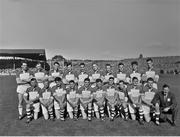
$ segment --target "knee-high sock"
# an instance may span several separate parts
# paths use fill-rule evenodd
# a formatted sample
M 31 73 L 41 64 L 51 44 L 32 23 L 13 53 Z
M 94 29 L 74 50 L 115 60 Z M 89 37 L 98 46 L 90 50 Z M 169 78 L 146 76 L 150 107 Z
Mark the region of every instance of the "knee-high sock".
M 60 109 L 60 119 L 63 120 L 64 120 L 64 112 L 65 110 L 64 109 Z
M 76 106 L 74 109 L 74 118 L 77 119 L 78 109 Z
M 26 109 L 27 119 L 31 119 L 31 110 L 30 109 Z
M 92 113 L 92 108 L 90 107 L 88 107 L 88 120 L 92 120 L 91 119 L 92 114 L 91 116 Z
M 100 115 L 103 120 L 104 116 L 104 107 L 100 107 L 99 109 L 100 111 Z
M 143 120 L 143 110 L 141 109 L 139 109 L 139 116 L 140 120 Z
M 110 109 L 111 113 L 111 117 L 114 118 L 115 116 L 115 108 L 114 107 Z
M 159 122 L 160 114 L 161 113 L 157 112 L 154 114 L 156 115 L 155 120 L 157 122 Z
M 51 120 L 52 119 L 54 118 L 53 112 L 53 109 L 51 108 L 47 110 L 49 111 L 48 112 Z
M 23 111 L 23 107 L 22 106 L 18 106 L 18 111 L 20 116 L 21 115 L 22 116 Z
M 125 109 L 124 107 L 125 117 L 127 120 L 129 116 L 128 113 L 128 108 L 126 107 Z

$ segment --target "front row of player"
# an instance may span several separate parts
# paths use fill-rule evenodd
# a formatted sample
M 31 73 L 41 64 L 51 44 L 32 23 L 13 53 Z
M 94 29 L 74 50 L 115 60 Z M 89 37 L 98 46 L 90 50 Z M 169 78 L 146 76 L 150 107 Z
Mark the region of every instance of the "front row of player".
M 69 81 L 69 87 L 66 89 L 60 77 L 56 77 L 55 80 L 56 85 L 50 89 L 49 85 L 49 81 L 47 80 L 44 81 L 44 88 L 40 89 L 35 78 L 32 78 L 30 82 L 31 87 L 28 88 L 24 95 L 24 99 L 26 103 L 27 124 L 32 120 L 32 116 L 36 120 L 41 107 L 42 113 L 45 119 L 54 120 L 54 112 L 57 119 L 64 121 L 67 116 L 65 112 L 67 112 L 70 119 L 78 120 L 79 115 L 82 115 L 82 118 L 91 121 L 92 117 L 96 117 L 98 119 L 105 120 L 105 112 L 107 109 L 107 114 L 112 122 L 116 116 L 120 116 L 126 120 L 130 119 L 134 120 L 138 119 L 139 123 L 143 125 L 143 118 L 148 123 L 153 115 L 156 125 L 159 125 L 159 117 L 161 116 L 163 120 L 167 120 L 166 114 L 169 112 L 172 114 L 172 119 L 171 123 L 174 127 L 177 113 L 177 104 L 174 96 L 169 90 L 169 85 L 163 85 L 163 91 L 157 91 L 157 89 L 153 88 L 153 79 L 149 78 L 146 85 L 138 85 L 138 80 L 135 76 L 131 85 L 125 85 L 123 81 L 120 81 L 118 85 L 114 85 L 114 78 L 112 77 L 109 78 L 109 82 L 107 85 L 103 85 L 102 80 L 97 78 L 96 83 L 96 87 L 92 88 L 90 83 L 90 79 L 86 78 L 84 81 L 84 85 L 78 89 L 74 81 Z

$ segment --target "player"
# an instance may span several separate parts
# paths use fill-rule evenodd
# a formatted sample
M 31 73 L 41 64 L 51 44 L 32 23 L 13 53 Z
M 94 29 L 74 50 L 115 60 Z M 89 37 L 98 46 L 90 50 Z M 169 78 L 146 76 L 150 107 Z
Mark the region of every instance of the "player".
M 61 78 L 60 77 L 56 77 L 55 80 L 56 85 L 53 87 L 52 88 L 53 95 L 54 99 L 54 106 L 56 118 L 62 120 L 60 121 L 64 121 L 65 119 L 64 114 L 67 100 L 66 102 L 66 89 L 64 84 L 63 83 Z
M 63 77 L 63 73 L 59 68 L 60 64 L 58 62 L 54 62 L 53 67 L 53 68 L 51 71 L 50 69 L 49 78 L 50 83 L 51 81 L 50 86 L 51 88 L 56 85 L 55 81 L 53 80 L 57 77 L 63 78 L 61 77 Z
M 79 88 L 84 85 L 84 79 L 89 77 L 88 73 L 85 71 L 85 64 L 84 63 L 80 63 L 79 67 L 80 65 L 80 71 L 78 75 L 78 86 Z
M 75 80 L 73 81 L 77 82 L 77 73 L 73 70 L 72 65 L 72 63 L 67 63 L 66 68 L 67 66 L 67 68 L 64 73 L 63 78 L 63 82 L 66 86 L 67 88 L 69 85 L 69 81 L 71 80 Z
M 132 71 L 133 71 L 130 75 L 130 81 L 132 82 L 133 77 L 136 77 L 138 79 L 138 83 L 142 82 L 141 81 L 141 73 L 138 72 L 138 62 L 137 61 L 133 61 L 132 63 L 131 61 Z
M 95 63 L 93 63 L 92 66 L 92 72 L 90 76 L 89 76 L 91 84 L 93 85 L 90 85 L 94 88 L 96 85 L 96 79 L 102 79 L 102 72 L 100 72 L 98 65 Z
M 128 109 L 128 99 L 127 86 L 125 85 L 123 80 L 120 80 L 119 83 L 118 89 L 117 91 L 119 92 L 117 92 L 119 96 L 117 97 L 119 97 L 118 102 L 118 114 L 122 116 L 126 122 L 129 118 Z
M 23 104 L 22 106 L 23 100 L 23 95 L 30 86 L 29 84 L 30 80 L 31 79 L 33 74 L 30 71 L 27 66 L 27 63 L 26 62 L 22 62 L 21 67 L 21 69 L 18 73 L 17 71 L 16 77 L 17 87 L 18 101 L 18 105 L 19 119 L 20 121 L 23 117 Z
M 178 113 L 177 102 L 175 96 L 170 90 L 170 89 L 169 85 L 165 84 L 163 86 L 163 90 L 159 92 L 156 93 L 152 101 L 152 103 L 155 107 L 156 113 L 155 111 L 156 115 L 156 122 L 155 120 L 156 125 L 159 125 L 160 124 L 159 119 L 160 117 L 163 121 L 167 121 L 168 120 L 167 118 L 167 114 L 171 114 L 172 116 L 172 121 L 170 122 L 172 126 L 176 126 L 176 123 L 175 122 L 177 118 L 177 111 Z
M 34 71 L 34 75 L 38 83 L 38 85 L 42 90 L 43 86 L 44 88 L 43 81 L 48 78 L 48 75 L 46 71 L 42 68 L 41 63 L 37 63 L 35 73 Z
M 74 118 L 75 121 L 79 119 L 77 119 L 78 113 L 79 99 L 78 90 L 77 86 L 76 86 L 74 81 L 72 80 L 70 80 L 69 83 L 70 86 L 69 87 L 67 90 L 67 111 L 71 120 L 72 119 Z
M 106 90 L 105 97 L 107 101 L 107 108 L 110 119 L 110 121 L 114 121 L 114 118 L 116 114 L 115 107 L 117 106 L 118 100 L 118 95 L 117 91 L 118 89 L 114 82 L 114 77 L 110 77 L 109 80 L 108 84 L 104 86 L 105 92 Z
M 32 78 L 30 81 L 30 86 L 26 91 L 24 94 L 24 99 L 26 103 L 26 109 L 27 119 L 26 123 L 29 123 L 31 121 L 32 117 L 31 109 L 33 106 L 34 118 L 36 121 L 38 118 L 38 114 L 40 110 L 39 95 L 41 91 L 42 90 L 38 87 L 37 82 L 35 78 Z
M 50 88 L 48 79 L 47 79 L 43 81 L 44 86 L 40 93 L 39 99 L 41 104 L 42 112 L 45 120 L 48 120 L 50 116 L 50 120 L 54 121 L 53 108 L 53 96 L 52 89 Z
M 150 77 L 149 79 L 148 77 L 147 84 L 143 87 L 144 95 L 142 97 L 142 107 L 144 115 L 144 117 L 146 122 L 150 122 L 151 118 L 150 114 L 151 106 L 152 106 L 151 102 L 154 97 L 154 96 L 157 91 L 157 89 L 153 87 L 154 80 L 152 80 L 154 79 Z
M 120 79 L 121 80 L 125 82 L 127 81 L 126 78 L 127 80 L 127 76 L 124 69 L 124 64 L 123 63 L 119 63 L 118 66 L 118 72 L 116 74 L 115 83 L 119 83 Z
M 105 119 L 104 109 L 105 105 L 105 90 L 103 86 L 102 80 L 100 79 L 96 79 L 96 87 L 94 87 L 94 92 L 95 90 L 94 96 L 94 100 L 93 105 L 95 113 L 97 119 L 101 118 L 102 121 L 106 120 Z M 100 111 L 100 115 L 99 113 Z
M 92 112 L 92 107 L 93 93 L 94 91 L 90 84 L 90 80 L 89 78 L 85 78 L 84 82 L 84 86 L 80 87 L 78 93 L 81 95 L 80 100 L 80 108 L 83 118 L 83 119 L 87 119 L 88 116 L 88 121 L 91 121 L 92 115 L 91 116 Z M 85 111 L 87 110 L 87 115 Z
M 127 88 L 128 94 L 129 110 L 132 120 L 136 120 L 136 110 L 138 110 L 139 116 L 139 122 L 142 126 L 143 124 L 143 112 L 141 102 L 141 94 L 143 93 L 142 86 L 140 85 L 138 85 L 138 79 L 137 77 L 133 77 L 132 79 L 132 83 L 130 86 L 129 84 Z
M 103 75 L 103 80 L 104 84 L 108 84 L 109 79 L 110 77 L 114 77 L 113 71 L 112 70 L 112 66 L 110 64 L 106 64 L 106 69 Z

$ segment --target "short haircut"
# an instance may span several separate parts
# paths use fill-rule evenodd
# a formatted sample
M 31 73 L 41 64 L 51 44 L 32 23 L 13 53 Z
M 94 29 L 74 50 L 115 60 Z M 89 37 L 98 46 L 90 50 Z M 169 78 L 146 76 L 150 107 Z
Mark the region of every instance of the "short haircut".
M 54 62 L 54 66 L 55 64 L 60 65 L 59 62 Z
M 42 65 L 41 64 L 40 62 L 37 62 L 36 66 L 38 65 Z
M 169 85 L 165 84 L 163 86 L 163 90 L 165 88 L 169 88 Z
M 83 62 L 79 64 L 79 66 L 84 65 L 85 67 L 85 62 L 84 64 Z
M 61 81 L 63 80 L 59 77 L 57 77 L 56 76 L 55 81 Z
M 132 81 L 137 80 L 139 79 L 137 77 L 133 77 L 132 80 Z
M 27 61 L 22 61 L 21 64 L 22 66 L 24 63 L 27 64 Z
M 102 80 L 100 79 L 96 79 L 96 83 L 97 83 L 101 82 L 102 84 Z
M 153 62 L 152 58 L 149 58 L 145 61 L 148 62 L 150 61 Z
M 138 62 L 137 61 L 133 61 L 132 63 L 131 61 L 131 65 L 138 65 Z
M 111 64 L 106 64 L 106 66 L 110 66 L 111 68 Z
M 32 79 L 29 81 L 33 82 L 31 81 L 36 81 L 36 78 L 30 78 Z
M 114 80 L 114 77 L 109 77 L 109 80 L 112 80 L 110 79 Z
M 154 81 L 154 79 L 150 77 L 150 78 L 147 79 L 147 81 Z
M 67 62 L 66 66 L 67 66 L 71 65 L 72 67 L 72 63 L 71 62 Z
M 124 85 L 124 81 L 122 80 L 120 80 L 119 83 L 123 83 Z
M 121 61 L 118 65 L 118 66 L 123 65 L 124 67 L 124 65 Z
M 90 79 L 89 78 L 85 78 L 84 81 L 85 82 L 86 81 L 90 82 Z
M 74 80 L 70 80 L 69 83 L 75 83 L 75 81 Z

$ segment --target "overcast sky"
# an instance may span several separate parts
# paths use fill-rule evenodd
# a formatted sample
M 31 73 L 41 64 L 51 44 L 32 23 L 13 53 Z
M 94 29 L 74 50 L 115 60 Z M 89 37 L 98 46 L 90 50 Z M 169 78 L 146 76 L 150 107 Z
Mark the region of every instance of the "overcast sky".
M 46 50 L 47 58 L 50 58 L 57 54 L 61 54 L 68 59 L 120 59 L 134 57 L 138 57 L 141 52 L 145 56 L 157 56 L 180 55 L 180 0 L 0 0 L 0 48 L 45 48 Z

